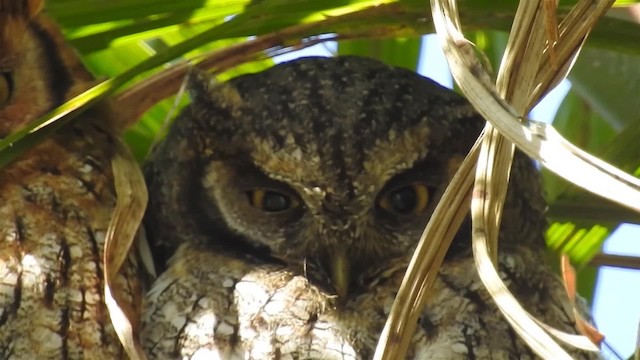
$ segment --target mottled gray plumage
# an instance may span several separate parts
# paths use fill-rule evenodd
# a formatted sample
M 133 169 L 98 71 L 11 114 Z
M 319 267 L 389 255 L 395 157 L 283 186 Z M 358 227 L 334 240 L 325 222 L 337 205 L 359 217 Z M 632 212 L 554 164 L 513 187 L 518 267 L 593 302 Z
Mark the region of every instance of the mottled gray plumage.
M 261 73 L 238 77 L 220 85 L 198 72 L 189 85 L 193 104 L 184 110 L 146 167 L 151 202 L 145 221 L 159 267 L 165 270 L 148 294 L 142 342 L 153 358 L 216 356 L 223 358 L 314 358 L 318 359 L 370 358 L 412 252 L 432 210 L 456 169 L 485 124 L 465 99 L 412 72 L 360 57 L 308 58 L 278 65 Z M 532 358 L 532 352 L 519 340 L 488 297 L 474 271 L 468 222 L 457 236 L 445 262 L 413 342 L 412 358 L 448 359 L 455 358 Z M 573 332 L 572 312 L 559 279 L 543 264 L 544 207 L 538 176 L 530 160 L 517 154 L 501 232 L 501 269 L 505 279 L 529 311 L 548 323 Z

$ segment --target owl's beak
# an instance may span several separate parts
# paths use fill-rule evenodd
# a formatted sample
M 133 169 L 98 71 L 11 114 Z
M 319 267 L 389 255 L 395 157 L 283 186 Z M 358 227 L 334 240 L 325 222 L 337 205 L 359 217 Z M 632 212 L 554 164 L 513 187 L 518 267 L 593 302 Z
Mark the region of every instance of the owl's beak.
M 337 294 L 340 299 L 345 299 L 348 293 L 350 281 L 350 265 L 345 248 L 341 247 L 337 247 L 330 256 L 330 268 L 332 284 L 336 290 Z

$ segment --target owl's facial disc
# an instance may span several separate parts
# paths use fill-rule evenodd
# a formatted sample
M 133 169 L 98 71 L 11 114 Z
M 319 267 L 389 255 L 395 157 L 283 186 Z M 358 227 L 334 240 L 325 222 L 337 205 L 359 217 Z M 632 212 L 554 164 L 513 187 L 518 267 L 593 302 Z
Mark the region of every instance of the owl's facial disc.
M 406 70 L 392 68 L 369 59 L 348 57 L 332 60 L 310 59 L 275 67 L 259 74 L 239 77 L 217 87 L 208 83 L 195 84 L 193 115 L 199 117 L 198 129 L 205 129 L 202 142 L 210 154 L 204 164 L 202 186 L 212 208 L 210 218 L 221 220 L 222 226 L 253 247 L 269 249 L 271 255 L 288 261 L 313 261 L 323 266 L 342 297 L 347 295 L 346 289 L 362 275 L 394 257 L 408 256 L 418 240 L 433 208 L 457 166 L 450 167 L 452 159 L 464 156 L 484 125 L 466 101 L 429 80 Z
M 384 180 L 380 186 L 363 188 L 356 184 L 371 175 L 365 172 L 357 174 L 356 180 L 347 177 L 326 182 L 326 178 L 310 178 L 308 182 L 294 181 L 287 172 L 276 173 L 274 169 L 270 169 L 269 174 L 277 179 L 266 176 L 267 170 L 254 166 L 255 160 L 246 162 L 233 157 L 229 160 L 211 162 L 206 168 L 203 183 L 206 196 L 213 198 L 228 227 L 234 230 L 251 244 L 270 248 L 271 255 L 286 261 L 298 262 L 310 261 L 321 265 L 340 299 L 346 297 L 354 285 L 360 283 L 370 266 L 407 253 L 415 244 L 441 191 L 442 177 L 448 177 L 456 168 L 446 169 L 436 161 L 422 161 L 414 166 Z M 353 193 L 334 191 L 341 188 L 353 188 Z M 305 166 L 302 159 L 298 166 Z

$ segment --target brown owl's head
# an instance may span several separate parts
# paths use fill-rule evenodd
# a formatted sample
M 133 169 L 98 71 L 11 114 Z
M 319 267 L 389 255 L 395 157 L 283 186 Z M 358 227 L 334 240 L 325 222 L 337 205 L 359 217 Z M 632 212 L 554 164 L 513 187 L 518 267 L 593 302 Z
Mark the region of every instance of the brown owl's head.
M 433 209 L 452 176 L 482 129 L 484 122 L 463 98 L 427 79 L 407 70 L 388 66 L 370 59 L 358 57 L 307 58 L 275 66 L 261 73 L 237 77 L 224 84 L 217 84 L 200 72 L 192 77 L 190 92 L 193 102 L 177 119 L 167 139 L 155 153 L 147 170 L 151 199 L 147 221 L 152 241 L 170 254 L 180 242 L 195 241 L 214 248 L 243 253 L 263 254 L 290 262 L 312 261 L 325 269 L 338 293 L 344 295 L 351 282 L 370 268 L 378 268 L 393 258 L 409 254 L 416 244 Z
M 43 0 L 0 0 L 0 138 L 22 127 L 63 103 L 73 95 L 81 91 L 92 79 L 91 75 L 85 70 L 74 50 L 66 43 L 57 25 L 39 13 L 43 5 Z

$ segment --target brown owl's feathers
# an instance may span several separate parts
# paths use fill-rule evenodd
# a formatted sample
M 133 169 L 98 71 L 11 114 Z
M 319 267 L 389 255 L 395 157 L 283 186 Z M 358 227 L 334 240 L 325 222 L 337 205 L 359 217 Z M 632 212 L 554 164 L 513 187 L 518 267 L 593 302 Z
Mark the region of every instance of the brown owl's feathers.
M 303 58 L 218 85 L 201 72 L 192 77 L 190 91 L 193 102 L 176 120 L 166 140 L 155 151 L 145 170 L 151 198 L 145 221 L 160 269 L 166 268 L 147 297 L 142 343 L 153 358 L 295 359 L 370 359 L 412 252 L 433 208 L 460 162 L 485 124 L 463 98 L 414 73 L 360 57 Z M 533 358 L 532 352 L 521 342 L 489 298 L 475 272 L 470 249 L 469 225 L 465 224 L 457 236 L 445 262 L 412 343 L 412 359 Z M 505 280 L 530 312 L 562 330 L 574 331 L 570 306 L 560 282 L 543 263 L 544 206 L 538 176 L 530 160 L 517 154 L 501 232 L 500 268 Z
M 114 135 L 109 107 L 102 104 L 21 155 L 13 162 L 0 170 L 0 359 L 122 359 L 125 355 L 113 328 L 104 303 L 101 265 L 104 237 L 116 200 L 111 169 Z M 91 75 L 85 70 L 72 49 L 63 42 L 63 37 L 53 22 L 38 14 L 41 1 L 0 1 L 0 47 L 1 80 L 8 84 L 8 96 L 0 100 L 0 136 L 6 136 L 53 109 L 91 85 Z M 116 284 L 135 309 L 142 298 L 135 262 L 131 259 L 125 266 Z

